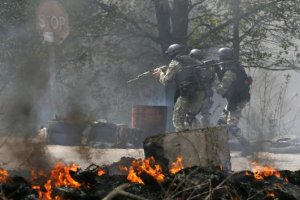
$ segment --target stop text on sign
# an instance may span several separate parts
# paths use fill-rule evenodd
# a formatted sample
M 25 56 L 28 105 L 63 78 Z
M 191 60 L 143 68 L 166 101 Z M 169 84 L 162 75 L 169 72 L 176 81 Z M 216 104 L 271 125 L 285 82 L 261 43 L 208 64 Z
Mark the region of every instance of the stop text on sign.
M 44 15 L 40 15 L 38 16 L 39 24 L 40 28 L 43 29 L 49 26 L 46 25 L 49 25 L 52 31 L 53 30 L 62 30 L 62 29 L 66 24 L 66 18 L 63 16 L 54 16 Z
M 44 36 L 44 40 L 46 34 L 44 33 L 50 33 L 51 31 L 53 39 L 56 44 L 60 44 L 66 39 L 69 34 L 70 29 L 69 28 L 69 24 L 68 15 L 63 6 L 61 5 L 59 1 L 55 0 L 42 0 L 40 4 L 38 5 L 36 13 L 36 22 L 39 33 Z

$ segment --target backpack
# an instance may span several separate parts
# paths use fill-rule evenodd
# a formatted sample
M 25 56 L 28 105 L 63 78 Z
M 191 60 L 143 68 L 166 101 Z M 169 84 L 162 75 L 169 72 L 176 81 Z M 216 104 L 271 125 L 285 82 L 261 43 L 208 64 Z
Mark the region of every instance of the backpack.
M 250 99 L 250 87 L 253 81 L 251 76 L 248 76 L 243 66 L 238 63 L 233 63 L 235 64 L 225 65 L 223 70 L 222 70 L 220 78 L 222 79 L 226 71 L 230 71 L 229 70 L 235 73 L 237 77 L 237 79 L 235 81 L 228 90 L 224 96 L 225 98 L 226 96 L 227 100 L 244 101 L 249 101 Z

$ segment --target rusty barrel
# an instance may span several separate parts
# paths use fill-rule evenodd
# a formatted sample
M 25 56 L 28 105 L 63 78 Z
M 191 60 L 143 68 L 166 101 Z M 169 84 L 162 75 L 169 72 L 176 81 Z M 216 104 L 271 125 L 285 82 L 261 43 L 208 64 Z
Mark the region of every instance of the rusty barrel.
M 145 137 L 151 136 L 164 133 L 166 132 L 167 116 L 167 106 L 157 106 L 141 105 L 137 105 L 132 108 L 132 113 L 131 122 L 132 128 L 137 128 L 142 130 L 144 134 Z

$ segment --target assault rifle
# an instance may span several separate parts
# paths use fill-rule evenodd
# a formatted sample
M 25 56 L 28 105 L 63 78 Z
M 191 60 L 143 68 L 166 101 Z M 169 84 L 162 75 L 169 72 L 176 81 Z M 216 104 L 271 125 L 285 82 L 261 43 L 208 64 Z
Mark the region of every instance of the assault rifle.
M 196 69 L 206 67 L 215 67 L 217 65 L 225 64 L 230 63 L 237 62 L 236 60 L 232 60 L 221 62 L 220 62 L 216 60 L 208 60 L 198 64 L 186 66 L 185 68 L 194 68 Z M 151 70 L 145 72 L 126 82 L 129 83 L 130 83 L 138 80 L 143 77 L 151 76 L 153 73 L 155 69 L 151 69 Z M 167 69 L 167 66 L 165 65 L 161 67 L 160 67 L 163 71 Z
M 130 83 L 138 80 L 143 77 L 151 76 L 154 72 L 154 70 L 157 68 L 153 69 L 152 69 L 143 73 L 128 81 L 126 82 L 129 83 Z M 165 69 L 166 71 L 167 67 L 165 64 L 164 66 L 160 67 L 159 68 L 164 71 Z

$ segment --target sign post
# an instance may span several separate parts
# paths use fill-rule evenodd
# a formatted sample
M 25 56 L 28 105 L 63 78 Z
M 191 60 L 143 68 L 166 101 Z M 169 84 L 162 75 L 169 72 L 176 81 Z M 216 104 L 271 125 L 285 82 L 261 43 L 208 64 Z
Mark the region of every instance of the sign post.
M 49 45 L 49 76 L 50 74 L 49 81 L 49 96 L 51 117 L 53 118 L 55 115 L 56 108 L 55 104 L 56 94 L 55 90 L 56 86 L 56 77 L 55 54 L 55 45 L 59 45 L 66 39 L 69 34 L 69 25 L 68 14 L 60 3 L 56 0 L 43 0 L 38 7 L 36 12 L 37 24 L 37 28 L 39 32 L 43 37 L 44 42 Z

